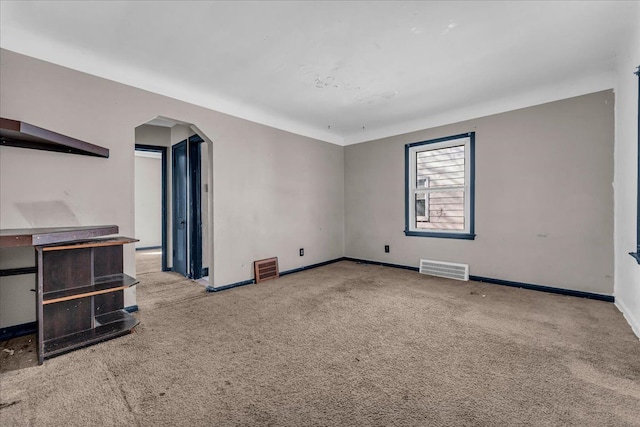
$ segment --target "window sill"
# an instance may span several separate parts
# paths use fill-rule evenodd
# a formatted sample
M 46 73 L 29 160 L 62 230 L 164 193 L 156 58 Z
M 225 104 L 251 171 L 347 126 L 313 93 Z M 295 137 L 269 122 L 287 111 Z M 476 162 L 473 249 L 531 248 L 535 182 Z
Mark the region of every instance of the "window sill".
M 640 263 L 640 251 L 635 253 L 633 252 L 629 253 L 629 255 L 630 255 L 636 260 L 639 265 Z
M 476 235 L 467 233 L 452 233 L 432 232 L 410 231 L 405 230 L 404 232 L 406 236 L 425 237 L 445 238 L 452 239 L 470 240 L 474 240 Z

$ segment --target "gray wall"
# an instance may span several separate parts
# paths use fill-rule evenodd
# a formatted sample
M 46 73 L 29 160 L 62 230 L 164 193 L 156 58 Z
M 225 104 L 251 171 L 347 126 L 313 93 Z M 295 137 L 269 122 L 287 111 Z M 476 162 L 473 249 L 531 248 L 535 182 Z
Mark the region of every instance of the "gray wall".
M 344 208 L 344 163 L 342 147 L 285 132 L 14 53 L 0 50 L 0 107 L 3 117 L 16 119 L 109 148 L 111 158 L 105 159 L 8 147 L 1 147 L 0 164 L 0 228 L 15 228 L 59 225 L 118 224 L 122 235 L 134 236 L 134 148 L 136 127 L 160 115 L 196 125 L 211 144 L 208 151 L 213 185 L 209 202 L 213 219 L 209 226 L 214 257 L 212 284 L 219 286 L 253 278 L 252 262 L 257 259 L 278 255 L 282 271 L 343 256 Z M 125 272 L 135 276 L 134 245 L 128 245 L 125 251 Z M 135 288 L 125 293 L 125 305 L 135 304 Z M 297 256 L 300 246 L 306 249 L 305 257 Z
M 281 271 L 345 256 L 416 266 L 420 257 L 469 263 L 473 275 L 609 294 L 613 291 L 613 93 L 607 91 L 343 148 L 278 130 L 16 54 L 0 50 L 0 107 L 3 117 L 17 119 L 110 148 L 109 160 L 2 146 L 0 158 L 0 228 L 13 228 L 64 225 L 119 224 L 122 235 L 135 235 L 134 206 L 134 142 L 143 142 L 135 128 L 159 115 L 194 124 L 207 142 L 210 190 L 208 194 L 211 283 L 218 286 L 252 278 L 252 260 L 278 255 Z M 476 241 L 464 241 L 404 236 L 404 144 L 469 131 L 476 131 Z M 0 297 L 0 312 L 6 313 L 5 304 L 23 301 L 15 312 L 33 312 L 33 293 L 28 296 Z M 125 252 L 125 272 L 135 275 L 134 249 L 130 245 Z M 164 133 L 168 146 L 182 130 Z M 135 304 L 135 289 L 126 293 L 126 305 Z M 3 318 L 2 326 L 29 321 Z M 391 254 L 383 253 L 384 244 L 391 244 Z M 300 247 L 305 247 L 305 257 L 297 256 Z
M 171 127 L 157 126 L 144 124 L 135 128 L 135 144 L 151 145 L 167 147 L 171 146 Z
M 345 147 L 345 226 L 346 256 L 413 266 L 418 266 L 420 258 L 469 263 L 471 275 L 607 294 L 613 293 L 613 190 L 614 98 L 612 90 L 587 95 L 422 131 Z M 462 133 L 476 131 L 476 205 L 475 226 L 477 238 L 473 241 L 418 237 L 405 237 L 404 232 L 404 144 Z M 390 254 L 383 253 L 385 243 L 391 246 Z
M 157 247 L 162 245 L 162 159 L 158 156 L 157 158 L 147 157 L 144 154 L 136 153 L 135 160 L 135 224 L 136 234 L 135 238 L 140 240 L 135 243 L 136 248 L 140 248 Z
M 638 78 L 632 73 L 640 64 L 640 25 L 635 25 L 634 34 L 628 37 L 617 57 L 617 68 L 618 82 L 616 96 L 616 138 L 615 161 L 615 239 L 616 243 L 615 282 L 615 290 L 616 304 L 624 314 L 637 336 L 640 337 L 640 265 L 628 254 L 635 251 L 636 241 L 637 219 L 640 214 L 637 210 L 638 186 L 638 98 Z M 640 2 L 636 6 L 636 22 L 640 22 Z

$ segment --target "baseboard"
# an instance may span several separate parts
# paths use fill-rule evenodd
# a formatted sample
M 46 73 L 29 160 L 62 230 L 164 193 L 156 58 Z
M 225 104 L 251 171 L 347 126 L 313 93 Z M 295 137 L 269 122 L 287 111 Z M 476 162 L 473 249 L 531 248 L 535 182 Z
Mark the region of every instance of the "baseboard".
M 280 272 L 279 275 L 282 276 L 316 268 L 342 261 L 346 259 L 342 256 L 341 258 L 337 258 L 332 260 L 327 261 L 298 268 L 284 271 Z
M 251 280 L 247 280 L 226 285 L 218 287 L 214 287 L 210 285 L 205 288 L 207 292 L 217 292 L 234 288 L 251 284 L 255 283 L 253 279 L 249 279 Z
M 615 302 L 614 296 L 574 290 L 520 282 L 470 275 L 469 279 L 474 281 L 512 287 L 557 294 L 591 299 L 609 302 Z M 319 267 L 341 261 L 349 261 L 358 263 L 376 265 L 413 271 L 419 271 L 418 267 L 409 266 L 369 260 L 347 257 L 342 257 L 320 263 L 281 272 L 280 276 L 291 274 Z M 249 284 L 254 283 L 253 279 L 219 287 L 206 286 L 207 292 L 216 292 Z M 639 330 L 637 321 L 633 319 L 630 322 L 635 333 Z
M 38 272 L 37 266 L 33 266 L 35 267 L 26 267 L 20 268 L 4 269 L 0 270 L 0 277 L 29 274 L 37 274 Z
M 591 299 L 609 302 L 614 302 L 615 300 L 614 296 L 593 293 L 568 289 L 551 287 L 547 286 L 518 282 L 504 280 L 470 275 L 468 279 L 475 281 L 506 286 L 515 287 L 544 292 L 564 295 Z M 382 262 L 345 257 L 344 260 L 367 264 L 370 264 L 403 269 L 414 271 L 419 271 L 418 267 L 407 266 Z
M 162 249 L 162 246 L 152 246 L 148 247 L 136 247 L 135 249 L 136 251 L 147 250 L 158 249 Z
M 615 302 L 615 306 L 620 310 L 624 317 L 631 327 L 634 334 L 640 339 L 640 319 L 636 318 L 631 310 L 627 308 L 625 304 L 618 298 Z
M 615 300 L 614 296 L 574 290 L 527 283 L 517 282 L 471 275 L 470 274 L 469 279 L 475 281 L 505 286 L 521 288 L 538 291 L 563 295 L 578 297 L 597 300 L 608 302 L 614 302 Z
M 134 305 L 126 307 L 123 309 L 129 313 L 136 312 L 139 310 L 138 305 Z
M 342 257 L 331 260 L 307 266 L 299 268 L 283 271 L 278 274 L 281 276 L 283 276 L 319 267 L 327 265 L 344 260 Z M 217 287 L 209 286 L 205 287 L 207 292 L 217 292 L 238 287 L 247 285 L 255 283 L 255 279 L 247 280 L 226 285 Z
M 413 271 L 419 271 L 419 268 L 417 267 L 408 266 L 397 264 L 388 263 L 384 262 L 367 260 L 348 257 L 344 257 L 342 260 L 350 261 L 358 263 L 382 266 L 403 269 Z
M 0 328 L 0 341 L 4 341 L 26 335 L 33 334 L 37 332 L 37 322 L 28 322 L 30 323 L 21 324 L 3 328 Z

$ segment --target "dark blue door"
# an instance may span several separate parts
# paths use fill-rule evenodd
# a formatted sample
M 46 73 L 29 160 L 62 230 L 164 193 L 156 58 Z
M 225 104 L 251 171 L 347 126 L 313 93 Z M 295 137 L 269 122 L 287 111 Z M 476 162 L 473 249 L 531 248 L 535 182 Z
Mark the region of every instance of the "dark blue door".
M 187 141 L 176 144 L 172 148 L 172 190 L 173 246 L 173 271 L 177 272 L 187 277 L 187 251 L 188 219 L 187 215 L 188 209 L 187 190 Z

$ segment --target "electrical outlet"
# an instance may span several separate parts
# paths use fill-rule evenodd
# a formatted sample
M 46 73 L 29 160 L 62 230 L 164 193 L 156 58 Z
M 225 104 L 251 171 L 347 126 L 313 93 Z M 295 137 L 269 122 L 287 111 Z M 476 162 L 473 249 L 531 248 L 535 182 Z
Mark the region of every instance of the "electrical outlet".
M 299 252 L 300 256 L 304 256 L 304 249 L 302 248 L 300 248 Z
M 385 253 L 389 253 L 390 251 L 390 247 L 389 245 L 385 245 L 384 248 Z

